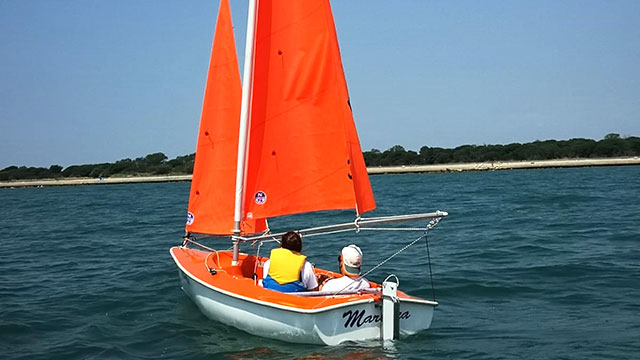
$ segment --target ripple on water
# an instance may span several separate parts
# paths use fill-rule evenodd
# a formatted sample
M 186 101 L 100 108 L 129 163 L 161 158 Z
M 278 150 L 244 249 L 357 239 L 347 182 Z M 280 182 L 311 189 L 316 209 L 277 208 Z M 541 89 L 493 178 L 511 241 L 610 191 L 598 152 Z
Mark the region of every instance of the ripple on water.
M 640 167 L 485 172 L 453 174 L 411 174 L 371 177 L 378 208 L 371 216 L 442 209 L 452 214 L 428 233 L 436 298 L 438 302 L 431 329 L 383 348 L 379 342 L 351 343 L 335 347 L 308 346 L 257 338 L 235 329 L 207 319 L 182 292 L 168 248 L 181 242 L 189 183 L 144 184 L 0 190 L 0 209 L 12 217 L 0 217 L 0 228 L 5 236 L 0 246 L 0 358 L 11 359 L 135 358 L 139 359 L 174 358 L 272 359 L 295 358 L 421 359 L 426 358 L 480 359 L 512 358 L 634 358 L 640 351 L 640 326 L 637 321 L 640 271 L 640 212 L 636 211 L 640 191 Z M 365 251 L 365 272 L 419 235 L 363 232 L 305 239 L 304 250 L 315 264 L 335 270 L 338 251 L 347 243 L 357 243 Z M 432 298 L 425 243 L 421 241 L 367 277 L 381 282 L 388 273 L 399 275 L 402 289 L 416 296 Z M 324 223 L 349 221 L 352 211 L 287 217 L 272 221 L 272 228 L 282 230 Z M 226 249 L 229 244 L 217 242 L 213 246 Z

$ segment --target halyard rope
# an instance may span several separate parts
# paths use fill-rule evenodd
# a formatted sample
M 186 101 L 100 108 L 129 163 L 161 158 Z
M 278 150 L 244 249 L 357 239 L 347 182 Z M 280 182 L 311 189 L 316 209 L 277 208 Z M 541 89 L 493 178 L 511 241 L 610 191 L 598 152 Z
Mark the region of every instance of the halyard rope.
M 207 271 L 213 275 L 214 273 L 211 272 L 211 268 L 208 265 L 208 261 L 209 257 L 215 253 L 217 257 L 217 260 L 218 270 L 223 271 L 222 266 L 221 266 L 218 252 L 215 249 L 214 251 L 209 253 L 205 259 L 204 263 L 207 270 Z

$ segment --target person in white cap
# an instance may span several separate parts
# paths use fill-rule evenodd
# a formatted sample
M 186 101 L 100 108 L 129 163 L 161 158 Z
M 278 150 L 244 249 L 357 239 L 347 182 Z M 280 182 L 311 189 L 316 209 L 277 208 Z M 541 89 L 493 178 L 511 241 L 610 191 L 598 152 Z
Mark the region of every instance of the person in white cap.
M 340 271 L 343 276 L 326 281 L 321 287 L 321 291 L 326 292 L 349 292 L 369 288 L 370 286 L 369 282 L 364 278 L 360 277 L 361 271 L 362 259 L 363 255 L 361 249 L 357 246 L 352 244 L 345 247 L 342 250 L 338 260 L 339 262 Z

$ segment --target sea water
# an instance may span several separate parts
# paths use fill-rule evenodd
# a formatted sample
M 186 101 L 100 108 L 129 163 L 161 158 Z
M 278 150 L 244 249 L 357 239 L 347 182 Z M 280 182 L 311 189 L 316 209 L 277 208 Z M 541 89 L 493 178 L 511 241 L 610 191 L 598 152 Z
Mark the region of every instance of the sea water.
M 428 234 L 435 297 L 438 302 L 431 329 L 384 346 L 377 341 L 345 344 L 333 347 L 292 344 L 256 337 L 206 318 L 180 289 L 177 270 L 167 250 L 181 242 L 190 183 L 141 184 L 15 189 L 0 189 L 0 359 L 170 358 L 245 359 L 315 358 L 400 359 L 498 359 L 502 358 L 621 359 L 640 358 L 640 166 L 616 167 L 428 174 L 383 175 L 370 177 L 378 207 L 370 216 L 445 210 L 451 214 Z M 363 269 L 367 271 L 418 237 L 419 233 L 364 232 L 305 239 L 303 251 L 315 265 L 335 270 L 338 251 L 347 243 L 357 243 L 365 253 Z M 369 275 L 368 279 L 379 282 L 392 273 L 400 278 L 400 289 L 419 297 L 432 298 L 426 243 L 423 239 Z M 272 222 L 272 228 L 281 230 L 354 220 L 352 212 L 344 211 L 287 217 Z M 218 248 L 228 248 L 227 242 L 211 244 Z

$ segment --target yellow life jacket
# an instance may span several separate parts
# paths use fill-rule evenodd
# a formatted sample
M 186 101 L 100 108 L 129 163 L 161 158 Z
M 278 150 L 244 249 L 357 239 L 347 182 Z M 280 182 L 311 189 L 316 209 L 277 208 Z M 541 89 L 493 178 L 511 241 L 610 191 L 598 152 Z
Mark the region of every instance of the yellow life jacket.
M 306 259 L 306 256 L 296 253 L 284 248 L 278 248 L 272 250 L 270 254 L 270 261 L 268 275 L 272 277 L 277 282 L 282 285 L 300 280 L 302 268 Z

